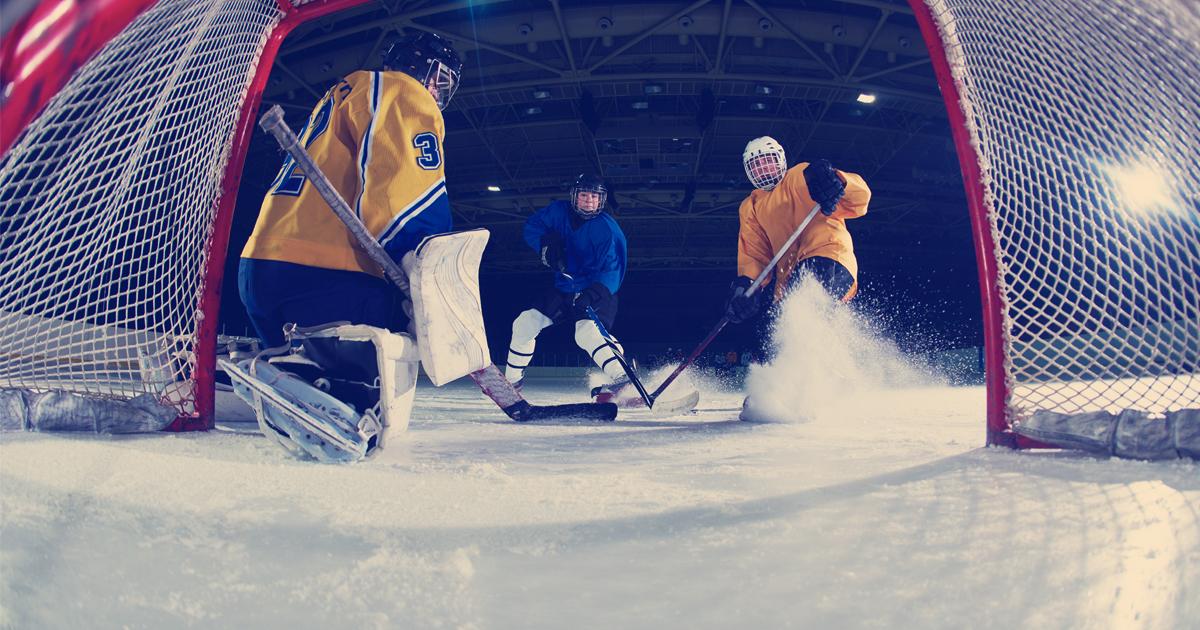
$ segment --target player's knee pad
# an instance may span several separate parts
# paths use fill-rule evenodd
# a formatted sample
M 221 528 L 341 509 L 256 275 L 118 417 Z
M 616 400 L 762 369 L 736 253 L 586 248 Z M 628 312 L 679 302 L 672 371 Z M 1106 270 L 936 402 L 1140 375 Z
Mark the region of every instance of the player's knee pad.
M 529 309 L 519 314 L 512 324 L 511 346 L 522 346 L 534 340 L 541 331 L 553 323 L 551 319 L 536 309 Z

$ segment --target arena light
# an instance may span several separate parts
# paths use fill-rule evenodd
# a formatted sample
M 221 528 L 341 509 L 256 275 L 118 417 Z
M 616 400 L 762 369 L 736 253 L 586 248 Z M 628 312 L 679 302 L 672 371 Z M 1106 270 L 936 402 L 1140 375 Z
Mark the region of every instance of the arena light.
M 524 109 L 525 114 L 530 116 L 535 115 L 541 114 L 543 110 L 540 107 L 534 106 L 528 107 Z
M 542 89 L 533 90 L 532 94 L 533 98 L 538 100 L 542 100 L 546 99 L 550 97 L 550 91 Z
M 494 185 L 488 185 L 486 189 L 490 192 L 500 192 L 501 190 L 500 186 Z
M 875 102 L 877 98 L 875 94 L 869 93 L 860 93 L 857 97 L 857 102 L 865 104 L 871 104 Z
M 1144 163 L 1110 165 L 1103 168 L 1114 185 L 1117 196 L 1123 206 L 1132 211 L 1144 211 L 1159 208 L 1172 209 L 1174 205 L 1170 187 L 1160 171 Z
M 663 93 L 665 89 L 663 85 L 651 83 L 644 86 L 644 93 L 648 95 L 654 95 Z
M 648 101 L 636 101 L 632 103 L 632 108 L 636 110 L 644 110 L 648 109 L 649 105 Z
M 751 109 L 755 111 L 763 111 L 767 109 L 767 105 L 762 102 L 755 102 L 751 104 Z

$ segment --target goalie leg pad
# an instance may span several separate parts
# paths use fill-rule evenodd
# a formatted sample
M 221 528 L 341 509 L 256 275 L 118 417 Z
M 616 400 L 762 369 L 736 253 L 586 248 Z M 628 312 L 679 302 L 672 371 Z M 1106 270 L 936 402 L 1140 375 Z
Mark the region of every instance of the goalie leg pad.
M 313 358 L 333 377 L 330 393 L 356 406 L 359 413 L 373 412 L 382 425 L 377 447 L 383 449 L 390 439 L 407 430 L 415 394 L 420 354 L 412 337 L 380 328 L 362 325 L 342 325 L 298 331 L 293 335 L 302 342 Z
M 491 364 L 481 308 L 478 274 L 479 263 L 489 235 L 487 229 L 474 230 L 426 237 L 416 249 L 405 256 L 402 266 L 409 277 L 413 314 L 413 323 L 417 336 L 420 358 L 427 374 L 434 385 L 439 386 L 481 369 Z
M 352 462 L 374 454 L 385 447 L 391 435 L 406 430 L 415 394 L 419 356 L 412 337 L 365 325 L 336 325 L 313 329 L 295 329 L 290 338 L 300 341 L 305 349 L 306 361 L 264 360 L 266 356 L 280 351 L 269 350 L 236 365 L 223 359 L 218 362 L 230 377 L 236 393 L 254 409 L 261 431 L 297 457 L 325 462 Z M 289 372 L 289 368 L 308 367 L 307 377 L 323 386 L 318 388 Z
M 230 376 L 236 393 L 254 409 L 262 432 L 295 456 L 327 463 L 347 463 L 360 460 L 377 446 L 382 426 L 372 413 L 360 415 L 349 405 L 256 357 L 237 366 L 222 360 L 222 366 Z

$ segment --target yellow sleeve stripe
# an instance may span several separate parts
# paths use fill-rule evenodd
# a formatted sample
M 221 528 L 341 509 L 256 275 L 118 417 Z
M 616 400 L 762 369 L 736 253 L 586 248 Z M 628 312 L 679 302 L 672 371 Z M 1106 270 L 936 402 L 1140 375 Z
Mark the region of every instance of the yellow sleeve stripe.
M 445 182 L 444 178 L 440 178 L 429 188 L 412 204 L 396 215 L 384 230 L 380 238 L 381 244 L 385 246 L 402 231 L 404 226 L 413 218 L 417 216 L 441 197 L 446 194 Z
M 367 189 L 367 184 L 366 180 L 371 156 L 371 144 L 374 134 L 374 124 L 380 98 L 381 86 L 380 72 L 371 72 L 370 116 L 360 149 L 358 166 L 360 181 L 360 189 L 354 206 L 356 214 L 361 221 L 363 217 L 362 210 L 362 199 Z

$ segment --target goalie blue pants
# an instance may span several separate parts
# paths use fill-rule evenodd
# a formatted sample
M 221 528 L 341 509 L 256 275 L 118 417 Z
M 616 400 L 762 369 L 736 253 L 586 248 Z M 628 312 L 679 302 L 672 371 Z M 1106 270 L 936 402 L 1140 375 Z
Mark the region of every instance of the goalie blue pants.
M 406 322 L 400 307 L 401 295 L 390 283 L 365 273 L 325 269 L 285 262 L 242 258 L 239 265 L 238 282 L 239 293 L 256 332 L 268 348 L 284 344 L 283 325 L 292 322 L 302 327 L 314 326 L 340 321 L 402 331 Z

